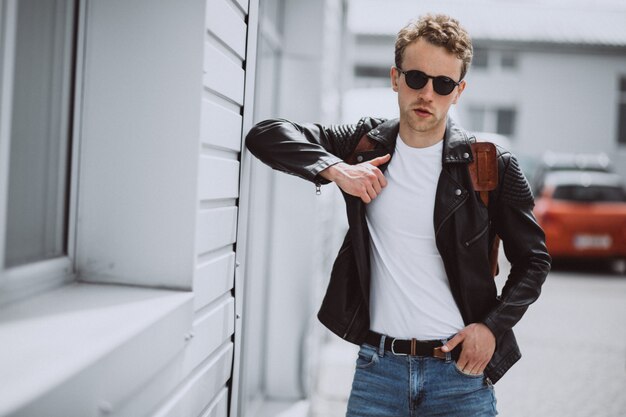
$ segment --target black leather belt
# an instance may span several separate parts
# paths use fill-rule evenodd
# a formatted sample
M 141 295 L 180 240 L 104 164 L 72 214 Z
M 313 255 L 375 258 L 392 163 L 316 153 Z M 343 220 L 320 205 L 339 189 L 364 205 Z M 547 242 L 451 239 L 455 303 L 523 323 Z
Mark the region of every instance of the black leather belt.
M 396 355 L 425 356 L 433 357 L 446 360 L 446 353 L 441 350 L 443 343 L 439 340 L 425 340 L 427 341 L 412 339 L 397 339 L 386 335 L 384 347 L 384 350 L 392 353 Z M 365 342 L 375 347 L 379 347 L 382 335 L 373 331 L 369 331 L 366 337 Z M 452 359 L 457 360 L 460 355 L 461 346 L 457 345 L 451 352 Z

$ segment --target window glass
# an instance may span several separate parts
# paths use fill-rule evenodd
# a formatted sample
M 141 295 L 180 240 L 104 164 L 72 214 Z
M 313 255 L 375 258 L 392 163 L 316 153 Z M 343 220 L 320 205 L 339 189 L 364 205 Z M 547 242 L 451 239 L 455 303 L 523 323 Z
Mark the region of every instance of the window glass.
M 474 48 L 472 61 L 471 66 L 473 68 L 479 68 L 484 69 L 488 67 L 488 51 L 483 48 Z
M 511 51 L 502 51 L 501 56 L 501 67 L 507 69 L 513 69 L 517 68 L 517 55 L 515 52 Z
M 619 84 L 620 92 L 619 97 L 620 101 L 618 105 L 617 136 L 617 142 L 621 145 L 626 145 L 626 77 L 621 77 Z
M 511 136 L 514 134 L 515 110 L 511 109 L 497 109 L 497 120 L 496 133 L 504 135 Z
M 620 103 L 619 107 L 619 111 L 618 118 L 619 116 L 618 127 L 618 143 L 626 146 L 626 102 L 623 103 Z
M 564 185 L 556 188 L 553 195 L 553 199 L 582 202 L 622 202 L 626 201 L 626 194 L 623 188 L 612 186 L 589 186 L 587 187 L 579 185 Z
M 354 72 L 356 77 L 367 77 L 384 78 L 386 82 L 390 76 L 390 71 L 389 67 L 381 67 L 373 66 L 357 65 Z
M 17 24 L 15 46 L 13 92 L 11 114 L 11 129 L 5 252 L 5 266 L 9 267 L 60 256 L 66 253 L 68 205 L 69 157 L 74 50 L 75 5 L 73 0 L 20 0 L 17 4 Z

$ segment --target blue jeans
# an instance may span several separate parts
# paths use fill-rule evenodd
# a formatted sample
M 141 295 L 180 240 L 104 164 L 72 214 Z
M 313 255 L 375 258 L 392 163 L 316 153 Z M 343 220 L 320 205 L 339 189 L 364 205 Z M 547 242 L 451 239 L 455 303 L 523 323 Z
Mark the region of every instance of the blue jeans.
M 497 415 L 495 394 L 492 384 L 482 375 L 468 375 L 459 370 L 453 359 L 444 360 L 431 357 L 411 356 L 397 356 L 378 347 L 363 344 L 360 349 L 356 364 L 356 369 L 347 411 L 346 417 L 392 417 L 439 416 L 454 417 L 493 416 Z

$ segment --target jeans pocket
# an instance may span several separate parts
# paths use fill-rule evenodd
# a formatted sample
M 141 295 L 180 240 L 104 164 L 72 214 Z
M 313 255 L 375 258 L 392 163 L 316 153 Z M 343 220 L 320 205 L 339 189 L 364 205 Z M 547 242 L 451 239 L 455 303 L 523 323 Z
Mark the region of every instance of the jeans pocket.
M 379 358 L 376 349 L 368 345 L 362 345 L 359 351 L 356 363 L 356 367 L 359 369 L 364 369 L 369 368 L 378 363 Z
M 460 375 L 467 378 L 474 379 L 480 379 L 484 378 L 484 374 L 483 373 L 477 374 L 472 374 L 465 372 L 459 368 L 456 362 L 453 362 L 453 365 L 456 372 Z

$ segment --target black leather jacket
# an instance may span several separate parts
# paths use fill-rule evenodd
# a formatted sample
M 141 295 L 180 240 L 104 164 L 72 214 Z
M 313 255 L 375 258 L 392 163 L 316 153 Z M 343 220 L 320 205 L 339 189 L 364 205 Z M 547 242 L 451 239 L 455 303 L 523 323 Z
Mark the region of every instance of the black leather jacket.
M 473 190 L 468 165 L 472 158 L 469 135 L 449 119 L 444 139 L 442 162 L 443 167 L 437 187 L 433 224 L 439 253 L 442 257 L 452 293 L 466 324 L 480 322 L 486 324 L 496 337 L 496 350 L 484 373 L 494 384 L 521 356 L 512 328 L 537 298 L 550 268 L 551 259 L 547 252 L 544 234 L 531 212 L 534 204 L 529 186 L 514 156 L 498 147 L 499 186 L 490 193 L 488 209 Z M 256 125 L 247 135 L 246 145 L 253 154 L 273 168 L 299 176 L 315 183 L 328 183 L 318 173 L 351 154 L 364 133 L 379 143 L 377 147 L 358 158 L 365 161 L 388 153 L 393 156 L 399 125 L 399 121 L 364 118 L 355 125 L 324 126 L 316 124 L 298 124 L 285 120 L 267 120 Z M 370 239 L 365 217 L 365 204 L 358 198 L 344 193 L 349 229 L 334 264 L 328 288 L 318 316 L 321 322 L 333 332 L 349 342 L 361 345 L 369 329 L 370 269 Z M 496 233 L 502 240 L 506 256 L 512 265 L 500 297 L 491 274 L 488 260 L 491 243 Z

